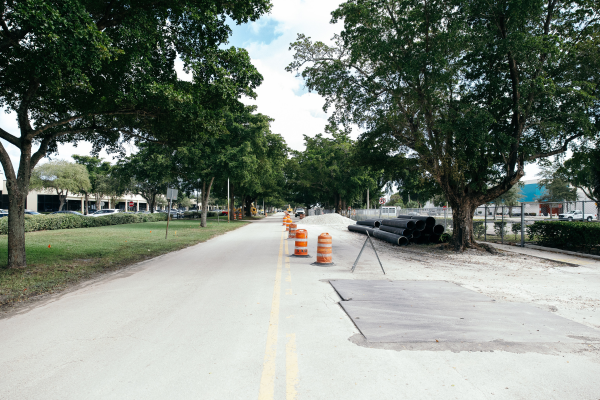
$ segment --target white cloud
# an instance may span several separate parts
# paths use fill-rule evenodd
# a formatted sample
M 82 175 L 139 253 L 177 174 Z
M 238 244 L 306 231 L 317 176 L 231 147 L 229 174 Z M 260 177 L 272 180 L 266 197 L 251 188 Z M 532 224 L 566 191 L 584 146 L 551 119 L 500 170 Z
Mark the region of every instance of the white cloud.
M 271 129 L 275 132 L 282 134 L 290 147 L 299 150 L 303 149 L 303 135 L 313 136 L 324 131 L 328 116 L 322 111 L 324 101 L 322 97 L 314 93 L 307 93 L 303 88 L 303 80 L 284 70 L 293 60 L 293 52 L 288 50 L 290 43 L 296 40 L 298 33 L 302 33 L 316 40 L 327 42 L 342 29 L 340 24 L 330 25 L 331 13 L 339 5 L 340 1 L 294 0 L 275 0 L 272 11 L 269 18 L 277 22 L 275 33 L 281 35 L 268 44 L 260 42 L 249 43 L 246 47 L 254 64 L 264 77 L 263 83 L 257 90 L 257 101 L 245 100 L 247 104 L 257 104 L 258 111 L 275 119 Z

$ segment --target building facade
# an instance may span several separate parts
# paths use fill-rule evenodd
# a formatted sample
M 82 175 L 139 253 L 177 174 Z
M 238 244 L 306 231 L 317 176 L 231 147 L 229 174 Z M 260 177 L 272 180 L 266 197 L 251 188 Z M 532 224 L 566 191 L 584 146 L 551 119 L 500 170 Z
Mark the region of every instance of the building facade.
M 91 195 L 88 199 L 88 213 L 92 213 L 100 209 L 109 209 L 113 208 L 125 211 L 144 211 L 149 210 L 147 202 L 144 198 L 138 195 L 127 194 L 116 199 L 104 198 L 99 201 L 100 204 L 96 204 L 95 198 Z M 25 209 L 38 212 L 54 212 L 59 210 L 60 203 L 58 195 L 54 192 L 48 190 L 46 191 L 30 191 L 26 199 Z M 84 213 L 85 207 L 85 199 L 83 195 L 69 193 L 62 209 Z M 2 180 L 2 184 L 0 192 L 0 209 L 8 209 L 8 192 L 6 186 L 6 180 Z

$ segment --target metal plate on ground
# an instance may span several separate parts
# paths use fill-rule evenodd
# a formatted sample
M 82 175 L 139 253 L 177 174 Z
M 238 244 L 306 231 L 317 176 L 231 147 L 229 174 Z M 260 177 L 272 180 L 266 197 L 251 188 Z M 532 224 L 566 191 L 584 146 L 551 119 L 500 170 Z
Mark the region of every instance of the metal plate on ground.
M 339 295 L 344 301 L 350 301 L 381 300 L 388 301 L 395 300 L 404 303 L 415 304 L 419 304 L 430 301 L 437 302 L 441 301 L 445 298 L 451 297 L 453 302 L 493 302 L 493 299 L 481 294 L 446 281 L 399 281 L 377 280 L 330 280 L 331 284 Z
M 548 343 L 580 343 L 584 341 L 600 342 L 600 331 L 544 311 L 530 305 L 518 303 L 498 303 L 480 294 L 448 282 L 432 281 L 338 281 L 330 281 L 341 296 L 357 296 L 351 300 L 339 302 L 342 307 L 368 341 L 374 343 L 475 342 Z M 481 296 L 485 297 L 489 301 L 482 301 Z

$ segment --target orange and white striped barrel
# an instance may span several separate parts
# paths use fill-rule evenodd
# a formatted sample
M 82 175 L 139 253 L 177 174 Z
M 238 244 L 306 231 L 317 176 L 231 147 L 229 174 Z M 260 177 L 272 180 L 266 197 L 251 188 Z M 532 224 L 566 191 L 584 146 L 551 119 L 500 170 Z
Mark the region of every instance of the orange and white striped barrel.
M 289 227 L 289 234 L 288 238 L 295 238 L 297 228 L 297 224 L 291 223 Z
M 323 233 L 318 237 L 317 256 L 316 263 L 321 264 L 328 264 L 332 263 L 332 236 L 328 233 Z
M 307 247 L 308 243 L 307 240 L 308 234 L 307 230 L 303 229 L 297 229 L 295 235 L 295 245 L 294 256 L 308 256 L 308 252 Z
M 238 215 L 238 219 L 242 220 L 243 218 L 242 212 L 239 212 Z
M 286 220 L 286 231 L 289 231 L 290 227 L 290 225 L 292 221 L 291 217 L 288 217 Z
M 286 224 L 287 219 L 287 215 L 284 215 L 283 220 L 283 224 L 281 224 L 285 226 Z
M 236 220 L 237 220 L 237 213 L 235 212 L 233 212 L 233 219 Z

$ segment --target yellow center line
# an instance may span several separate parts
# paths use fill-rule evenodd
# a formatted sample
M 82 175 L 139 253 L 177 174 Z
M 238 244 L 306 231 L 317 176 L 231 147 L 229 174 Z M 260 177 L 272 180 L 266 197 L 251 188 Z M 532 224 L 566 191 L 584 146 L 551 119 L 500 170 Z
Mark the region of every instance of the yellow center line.
M 286 347 L 286 400 L 297 400 L 297 393 L 296 386 L 299 382 L 298 375 L 298 358 L 296 348 L 296 334 L 287 334 L 288 341 Z
M 261 379 L 258 400 L 272 400 L 274 397 L 274 392 L 276 368 L 276 358 L 280 300 L 283 251 L 284 231 L 281 238 L 277 266 L 272 303 L 265 353 Z M 287 251 L 287 242 L 286 244 L 286 253 Z

